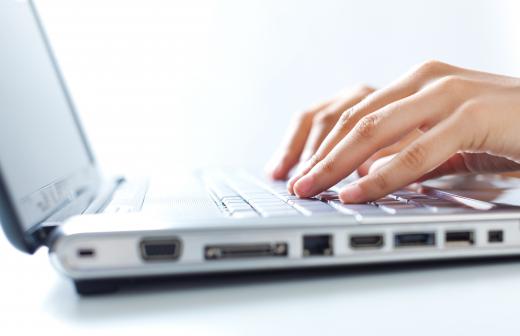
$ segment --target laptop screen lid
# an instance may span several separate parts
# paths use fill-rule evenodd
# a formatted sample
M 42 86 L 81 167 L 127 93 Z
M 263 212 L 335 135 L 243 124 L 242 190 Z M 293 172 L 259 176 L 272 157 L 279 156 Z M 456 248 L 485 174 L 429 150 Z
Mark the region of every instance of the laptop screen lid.
M 31 253 L 44 243 L 39 229 L 42 224 L 64 209 L 77 205 L 77 212 L 94 197 L 99 187 L 100 179 L 93 155 L 87 143 L 79 121 L 37 16 L 33 3 L 29 1 L 11 0 L 0 0 L 0 217 L 4 231 L 10 242 L 20 250 Z

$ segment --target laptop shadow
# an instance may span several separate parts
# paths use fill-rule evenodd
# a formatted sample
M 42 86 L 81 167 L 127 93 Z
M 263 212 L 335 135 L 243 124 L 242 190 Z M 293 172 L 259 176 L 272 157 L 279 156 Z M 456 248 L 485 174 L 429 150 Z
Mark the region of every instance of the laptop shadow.
M 51 291 L 44 306 L 64 319 L 82 322 L 107 321 L 123 318 L 150 316 L 157 314 L 181 314 L 187 311 L 200 311 L 206 309 L 224 309 L 230 306 L 269 303 L 296 299 L 315 300 L 340 295 L 347 297 L 407 290 L 419 290 L 442 284 L 462 284 L 471 282 L 477 279 L 491 282 L 501 277 L 520 277 L 520 257 L 507 257 L 470 260 L 437 261 L 341 267 L 280 271 L 237 273 L 197 276 L 168 277 L 145 279 L 122 280 L 117 283 L 118 291 L 107 295 L 81 296 L 74 293 L 72 287 L 62 282 Z

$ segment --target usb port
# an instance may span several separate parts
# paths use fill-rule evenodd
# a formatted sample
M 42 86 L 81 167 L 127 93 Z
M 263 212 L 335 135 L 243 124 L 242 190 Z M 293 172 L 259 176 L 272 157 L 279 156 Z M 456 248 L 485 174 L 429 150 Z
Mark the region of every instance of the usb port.
M 379 234 L 375 234 L 373 235 L 355 235 L 350 237 L 350 247 L 353 249 L 375 249 L 380 248 L 384 245 L 384 240 L 383 235 Z
M 406 233 L 396 234 L 394 237 L 394 245 L 396 248 L 407 247 L 430 247 L 435 246 L 435 233 L 431 232 L 427 233 Z
M 446 246 L 455 247 L 459 246 L 457 247 L 469 246 L 474 244 L 474 232 L 470 231 L 449 231 L 445 233 L 445 242 Z

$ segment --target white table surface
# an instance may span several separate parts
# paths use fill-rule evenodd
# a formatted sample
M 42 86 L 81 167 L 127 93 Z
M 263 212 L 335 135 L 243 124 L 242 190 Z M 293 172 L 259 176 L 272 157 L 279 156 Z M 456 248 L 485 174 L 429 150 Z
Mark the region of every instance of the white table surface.
M 318 273 L 313 276 L 265 276 L 257 281 L 243 281 L 227 284 L 221 281 L 202 285 L 163 285 L 158 288 L 127 289 L 114 294 L 87 298 L 78 296 L 73 289 L 72 283 L 60 276 L 51 266 L 44 249 L 32 256 L 26 256 L 11 248 L 3 236 L 0 241 L 1 284 L 0 289 L 1 333 L 8 336 L 19 330 L 60 334 L 103 332 L 113 334 L 114 329 L 125 329 L 125 335 L 140 334 L 152 331 L 168 331 L 168 335 L 210 334 L 215 335 L 296 335 L 414 334 L 425 335 L 459 334 L 464 335 L 497 335 L 518 334 L 518 307 L 520 300 L 520 262 L 474 263 L 456 266 L 404 267 L 382 270 L 360 270 Z

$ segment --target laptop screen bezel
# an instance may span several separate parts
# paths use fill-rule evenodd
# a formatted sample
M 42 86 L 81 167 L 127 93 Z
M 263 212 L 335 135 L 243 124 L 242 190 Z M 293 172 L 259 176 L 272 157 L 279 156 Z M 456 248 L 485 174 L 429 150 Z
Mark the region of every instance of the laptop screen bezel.
M 28 6 L 35 21 L 37 28 L 49 57 L 70 111 L 72 115 L 81 139 L 89 159 L 89 164 L 85 167 L 81 167 L 78 171 L 83 177 L 80 184 L 75 178 L 75 182 L 68 184 L 69 194 L 74 196 L 67 200 L 67 208 L 70 209 L 81 199 L 93 199 L 98 192 L 101 184 L 101 177 L 95 157 L 87 140 L 86 135 L 79 119 L 78 114 L 55 57 L 33 0 L 28 0 Z M 12 196 L 5 179 L 5 175 L 0 166 L 0 220 L 5 234 L 12 245 L 24 252 L 33 253 L 41 246 L 45 244 L 46 237 L 40 229 L 47 220 L 52 217 L 56 217 L 57 213 L 63 210 L 63 206 L 56 206 L 48 216 L 28 226 L 23 224 L 16 201 Z M 81 189 L 81 193 L 76 192 Z M 62 180 L 56 183 L 64 182 Z

